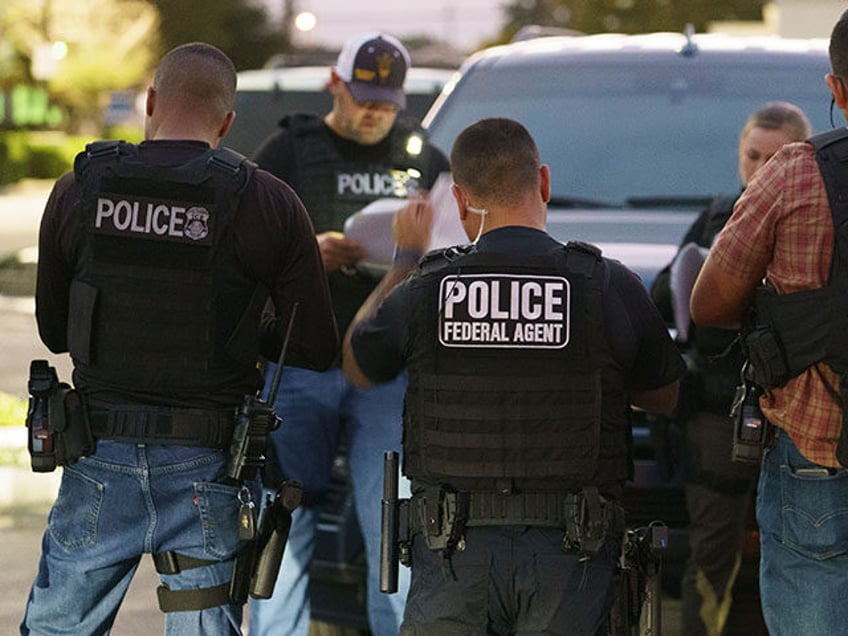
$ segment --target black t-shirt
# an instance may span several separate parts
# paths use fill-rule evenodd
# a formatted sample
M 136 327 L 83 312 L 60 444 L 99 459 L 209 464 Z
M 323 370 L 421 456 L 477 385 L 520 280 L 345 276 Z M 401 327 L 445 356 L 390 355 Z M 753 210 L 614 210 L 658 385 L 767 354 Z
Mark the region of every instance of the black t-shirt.
M 290 307 L 296 300 L 299 304 L 297 318 L 287 350 L 286 363 L 323 370 L 331 364 L 338 351 L 338 337 L 332 316 L 328 290 L 324 282 L 323 267 L 311 223 L 302 204 L 289 186 L 265 171 L 256 169 L 244 192 L 233 225 L 233 239 L 238 260 L 246 276 L 267 288 L 274 305 L 281 308 L 280 316 L 268 316 L 261 325 L 260 354 L 271 359 L 278 358 Z M 36 314 L 41 339 L 53 353 L 68 352 L 68 330 L 70 285 L 81 259 L 83 225 L 80 210 L 81 190 L 71 172 L 57 180 L 47 202 L 40 229 Z M 256 370 L 247 375 L 224 369 L 217 383 L 206 394 L 191 397 L 167 393 L 152 395 L 141 386 L 117 396 L 112 392 L 109 397 L 168 405 L 205 407 L 237 404 L 245 393 L 255 392 L 260 377 Z M 149 165 L 178 165 L 197 157 L 209 149 L 207 143 L 192 141 L 149 141 L 139 145 L 139 157 Z M 92 396 L 109 387 L 79 386 Z

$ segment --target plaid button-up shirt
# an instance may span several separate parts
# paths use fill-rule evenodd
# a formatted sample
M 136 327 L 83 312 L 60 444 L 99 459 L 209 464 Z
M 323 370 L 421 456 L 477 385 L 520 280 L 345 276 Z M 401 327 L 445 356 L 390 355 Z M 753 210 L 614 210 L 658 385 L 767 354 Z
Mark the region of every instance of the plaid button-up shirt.
M 764 166 L 757 171 L 735 206 L 733 215 L 715 242 L 710 253 L 724 269 L 751 276 L 763 273 L 780 294 L 822 287 L 827 283 L 833 247 L 833 225 L 825 186 L 811 145 L 802 142 L 786 145 Z M 787 432 L 803 455 L 811 461 L 825 466 L 838 467 L 835 451 L 842 424 L 842 411 L 838 376 L 826 363 L 818 363 L 789 381 L 785 386 L 768 391 L 761 399 L 762 410 L 770 421 Z

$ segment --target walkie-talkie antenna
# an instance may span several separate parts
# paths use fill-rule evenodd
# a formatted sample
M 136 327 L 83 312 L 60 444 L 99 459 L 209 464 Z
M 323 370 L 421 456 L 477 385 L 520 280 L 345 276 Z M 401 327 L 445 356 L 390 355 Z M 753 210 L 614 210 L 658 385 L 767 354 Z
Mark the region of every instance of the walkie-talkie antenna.
M 297 301 L 293 304 L 290 316 L 277 365 L 268 395 L 267 404 L 274 405 L 278 391 L 284 364 L 284 360 L 299 303 Z

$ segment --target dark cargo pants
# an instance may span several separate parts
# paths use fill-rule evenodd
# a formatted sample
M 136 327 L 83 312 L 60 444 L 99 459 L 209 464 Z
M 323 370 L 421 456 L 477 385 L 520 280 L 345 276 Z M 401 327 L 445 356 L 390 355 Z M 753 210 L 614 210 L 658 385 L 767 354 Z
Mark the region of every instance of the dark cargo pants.
M 579 636 L 593 636 L 605 622 L 614 598 L 614 578 L 619 551 L 616 540 L 609 541 L 596 555 L 581 562 L 579 555 L 565 553 L 562 547 L 563 531 L 555 528 L 522 526 L 479 526 L 466 528 L 466 547 L 447 560 L 439 552 L 429 550 L 421 534 L 415 536 L 413 544 L 412 579 L 401 631 L 401 636 L 458 636 L 512 634 L 527 636 L 535 634 Z

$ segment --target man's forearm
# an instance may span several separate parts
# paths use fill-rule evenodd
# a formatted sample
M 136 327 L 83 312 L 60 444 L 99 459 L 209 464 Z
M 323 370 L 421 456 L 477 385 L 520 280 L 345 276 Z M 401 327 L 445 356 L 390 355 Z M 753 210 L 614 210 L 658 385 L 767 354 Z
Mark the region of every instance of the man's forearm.
M 369 386 L 373 383 L 361 370 L 355 358 L 351 344 L 351 338 L 354 331 L 361 323 L 374 316 L 385 298 L 398 283 L 405 279 L 410 272 L 415 268 L 422 254 L 414 251 L 404 251 L 398 253 L 391 267 L 357 312 L 344 337 L 343 346 L 343 371 L 350 382 L 356 386 Z

